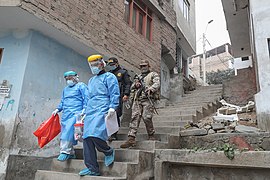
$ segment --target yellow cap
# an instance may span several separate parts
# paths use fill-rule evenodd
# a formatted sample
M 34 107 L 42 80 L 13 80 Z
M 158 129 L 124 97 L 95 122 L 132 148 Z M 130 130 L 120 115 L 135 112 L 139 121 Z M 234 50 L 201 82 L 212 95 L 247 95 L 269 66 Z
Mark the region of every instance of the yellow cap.
M 88 62 L 96 61 L 97 60 L 102 59 L 104 58 L 100 55 L 92 55 L 88 57 Z

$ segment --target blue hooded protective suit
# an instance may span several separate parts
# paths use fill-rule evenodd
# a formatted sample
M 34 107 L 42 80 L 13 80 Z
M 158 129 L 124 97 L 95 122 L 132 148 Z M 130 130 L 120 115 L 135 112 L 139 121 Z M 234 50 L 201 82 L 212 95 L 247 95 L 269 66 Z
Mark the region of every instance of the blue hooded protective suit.
M 84 122 L 84 132 L 83 137 L 84 139 L 88 137 L 94 137 L 99 138 L 105 141 L 109 138 L 108 137 L 105 122 L 105 117 L 108 112 L 109 108 L 117 109 L 119 103 L 119 99 L 120 93 L 117 79 L 114 74 L 107 72 L 106 73 L 92 77 L 89 81 L 88 85 L 89 93 L 89 99 L 86 111 L 86 116 Z
M 57 108 L 60 112 L 63 110 L 61 121 L 61 135 L 60 139 L 65 141 L 74 142 L 75 145 L 74 134 L 74 125 L 76 122 L 76 115 L 80 115 L 83 109 L 86 109 L 88 100 L 89 99 L 89 95 L 87 86 L 83 83 L 82 82 L 78 82 L 73 86 L 68 86 L 64 88 L 61 101 L 58 107 Z

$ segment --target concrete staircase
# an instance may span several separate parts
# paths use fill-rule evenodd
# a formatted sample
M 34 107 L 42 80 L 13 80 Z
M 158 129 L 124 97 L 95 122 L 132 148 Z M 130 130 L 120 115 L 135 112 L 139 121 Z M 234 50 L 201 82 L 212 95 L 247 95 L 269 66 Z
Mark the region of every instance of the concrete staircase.
M 104 166 L 104 156 L 102 153 L 98 153 L 98 159 L 102 176 L 94 177 L 87 176 L 85 177 L 79 177 L 78 172 L 85 167 L 83 161 L 83 149 L 81 144 L 76 147 L 76 152 L 77 160 L 70 160 L 66 162 L 60 162 L 55 159 L 54 158 L 51 164 L 50 171 L 40 170 L 36 171 L 35 180 L 69 180 L 86 179 L 93 180 L 91 179 L 100 180 L 122 180 L 126 179 L 133 180 L 137 179 L 140 180 L 150 180 L 155 178 L 154 169 L 154 165 L 155 149 L 174 149 L 179 148 L 179 133 L 188 121 L 196 121 L 214 112 L 218 107 L 218 101 L 221 97 L 222 93 L 222 86 L 209 86 L 207 87 L 200 87 L 193 91 L 189 94 L 185 94 L 181 102 L 167 105 L 166 107 L 157 109 L 159 114 L 153 117 L 154 126 L 156 132 L 155 136 L 158 141 L 150 141 L 146 140 L 148 136 L 146 132 L 145 127 L 142 123 L 136 138 L 137 143 L 136 147 L 128 149 L 119 149 L 120 146 L 127 138 L 128 127 L 121 127 L 118 136 L 118 141 L 114 141 L 108 145 L 115 148 L 116 153 L 115 161 L 113 165 L 109 167 Z

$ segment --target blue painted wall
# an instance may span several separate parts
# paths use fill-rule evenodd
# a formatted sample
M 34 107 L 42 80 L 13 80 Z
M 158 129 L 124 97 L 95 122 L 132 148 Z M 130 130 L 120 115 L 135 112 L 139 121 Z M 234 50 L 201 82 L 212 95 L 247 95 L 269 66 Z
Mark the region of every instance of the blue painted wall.
M 32 32 L 32 36 L 30 44 L 28 60 L 27 63 L 24 77 L 21 97 L 18 114 L 20 118 L 20 122 L 17 129 L 16 135 L 18 138 L 12 143 L 14 144 L 13 148 L 19 150 L 19 154 L 27 154 L 43 156 L 51 156 L 59 153 L 59 137 L 47 146 L 40 150 L 37 145 L 37 139 L 31 134 L 41 123 L 43 121 L 51 116 L 51 113 L 59 104 L 63 88 L 67 85 L 63 77 L 64 72 L 71 70 L 76 71 L 79 75 L 81 81 L 87 83 L 91 75 L 89 67 L 87 62 L 87 58 L 80 55 L 72 50 L 45 36 L 37 32 Z
M 5 103 L 3 108 L 0 112 L 0 162 L 1 160 L 0 167 L 0 173 L 5 173 L 6 165 L 9 153 L 9 149 L 12 139 L 14 130 L 15 132 L 14 126 L 16 119 L 18 110 L 18 106 L 20 98 L 22 88 L 22 84 L 24 77 L 25 70 L 27 62 L 30 45 L 31 37 L 31 32 L 27 31 L 7 31 L 5 32 L 1 31 L 0 36 L 0 48 L 4 48 L 2 59 L 0 66 L 0 82 L 2 83 L 3 80 L 7 80 L 12 86 L 11 95 L 10 93 L 10 98 L 6 99 L 6 103 Z M 12 99 L 16 100 L 15 101 L 12 110 L 10 105 L 7 109 L 7 102 Z

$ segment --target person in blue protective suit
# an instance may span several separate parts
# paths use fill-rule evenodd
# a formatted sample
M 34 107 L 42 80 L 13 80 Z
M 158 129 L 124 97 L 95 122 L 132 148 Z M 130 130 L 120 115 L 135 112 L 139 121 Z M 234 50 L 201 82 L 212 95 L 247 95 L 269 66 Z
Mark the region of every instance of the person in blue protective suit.
M 61 101 L 57 108 L 53 112 L 54 116 L 59 112 L 63 112 L 61 120 L 61 125 L 60 148 L 60 154 L 57 159 L 60 161 L 64 161 L 68 159 L 75 159 L 75 153 L 72 145 L 76 145 L 77 143 L 74 138 L 74 126 L 77 117 L 84 114 L 87 104 L 89 98 L 88 87 L 83 82 L 79 82 L 78 76 L 76 72 L 72 71 L 64 72 L 64 77 L 66 81 L 67 85 L 62 92 L 62 96 Z
M 106 128 L 105 119 L 106 116 L 109 117 L 114 115 L 117 108 L 119 104 L 119 99 L 120 95 L 118 83 L 117 79 L 114 74 L 109 72 L 105 72 L 104 67 L 105 67 L 105 63 L 101 55 L 93 55 L 88 57 L 88 62 L 91 70 L 94 75 L 89 81 L 88 85 L 89 91 L 89 99 L 86 111 L 86 114 L 84 122 L 83 147 L 84 158 L 84 162 L 87 168 L 86 168 L 79 172 L 79 175 L 83 176 L 85 175 L 96 176 L 100 175 L 96 149 L 101 152 L 105 153 L 105 166 L 110 166 L 114 162 L 115 150 L 107 145 L 108 136 Z

